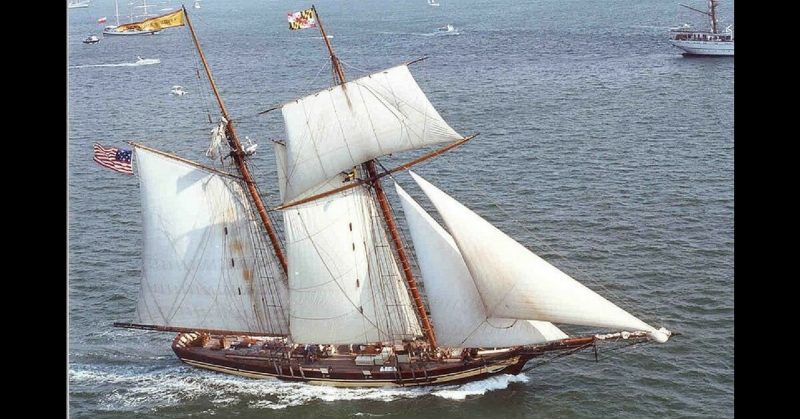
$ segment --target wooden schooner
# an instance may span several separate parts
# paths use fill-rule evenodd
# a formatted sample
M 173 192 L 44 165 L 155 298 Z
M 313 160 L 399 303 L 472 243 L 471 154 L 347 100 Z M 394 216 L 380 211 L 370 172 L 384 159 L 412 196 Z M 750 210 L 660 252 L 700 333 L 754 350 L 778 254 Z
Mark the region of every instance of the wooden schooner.
M 330 55 L 335 86 L 280 106 L 286 130 L 286 142 L 275 142 L 281 205 L 269 211 L 248 168 L 249 148 L 242 145 L 207 64 L 185 7 L 182 11 L 220 109 L 223 123 L 217 133 L 226 143 L 221 154 L 230 156 L 232 169 L 210 167 L 133 142 L 140 183 L 144 231 L 143 274 L 134 323 L 114 323 L 119 327 L 178 332 L 171 346 L 181 361 L 196 367 L 254 378 L 270 378 L 344 387 L 422 386 L 478 380 L 497 373 L 518 374 L 532 358 L 564 355 L 596 347 L 598 342 L 666 342 L 671 332 L 648 325 L 560 271 L 420 176 L 411 174 L 444 221 L 442 227 L 398 185 L 394 184 L 416 253 L 416 271 L 383 186 L 385 177 L 443 153 L 475 137 L 460 135 L 445 122 L 412 77 L 408 63 L 348 81 L 314 7 L 304 12 L 319 28 Z M 437 145 L 441 147 L 394 169 L 386 170 L 375 160 L 382 156 Z M 610 334 L 569 337 L 552 323 L 574 324 L 621 330 Z M 283 238 L 271 216 L 283 215 Z M 424 282 L 427 305 L 417 285 Z

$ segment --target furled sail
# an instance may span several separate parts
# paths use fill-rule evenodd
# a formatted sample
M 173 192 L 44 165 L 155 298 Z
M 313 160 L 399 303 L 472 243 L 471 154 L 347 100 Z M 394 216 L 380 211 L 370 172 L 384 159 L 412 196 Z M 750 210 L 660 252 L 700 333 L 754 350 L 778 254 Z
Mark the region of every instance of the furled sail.
M 442 346 L 463 347 L 501 347 L 540 343 L 569 337 L 555 326 L 547 322 L 497 318 L 489 318 L 486 314 L 484 306 L 474 282 L 452 237 L 416 202 L 396 183 L 395 187 L 400 198 L 411 235 L 429 302 L 433 322 L 436 329 L 437 343 Z
M 454 199 L 411 171 L 412 176 L 435 206 L 453 237 L 474 280 L 488 315 L 492 317 L 503 317 L 519 319 L 531 319 L 570 324 L 646 331 L 655 341 L 664 342 L 668 339 L 668 331 L 656 329 L 630 314 L 589 289 L 539 257 Z
M 218 329 L 282 335 L 288 334 L 288 291 L 282 270 L 264 242 L 259 223 L 253 214 L 250 202 L 239 179 L 159 153 L 136 146 L 142 204 L 144 237 L 143 274 L 136 314 L 138 323 L 201 329 Z
M 290 326 L 291 336 L 294 342 L 336 344 L 361 343 L 411 338 L 422 334 L 400 272 L 394 259 L 373 199 L 366 188 L 358 187 L 284 210 L 286 249 L 288 261 L 290 300 Z M 281 161 L 286 155 L 279 143 L 275 144 L 279 173 L 279 185 L 283 185 L 285 161 Z M 343 184 L 344 176 L 339 175 L 327 182 L 327 191 Z
M 459 140 L 463 137 L 452 129 L 439 115 L 415 81 L 406 65 L 400 65 L 317 93 L 284 105 L 282 111 L 286 127 L 287 141 L 287 177 L 285 202 L 355 166 L 380 156 L 401 151 L 415 149 L 432 144 Z

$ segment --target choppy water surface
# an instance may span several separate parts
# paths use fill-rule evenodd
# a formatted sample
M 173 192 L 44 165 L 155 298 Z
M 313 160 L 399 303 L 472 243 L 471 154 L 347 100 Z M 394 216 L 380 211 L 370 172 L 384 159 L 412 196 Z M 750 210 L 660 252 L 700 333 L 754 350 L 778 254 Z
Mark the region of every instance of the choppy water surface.
M 210 136 L 207 112 L 217 113 L 207 85 L 197 79 L 198 60 L 186 28 L 169 29 L 156 36 L 105 38 L 93 46 L 80 43 L 90 33 L 100 34 L 98 18 L 106 15 L 113 24 L 114 2 L 99 0 L 86 9 L 71 9 L 68 16 L 69 228 L 69 353 L 70 415 L 77 417 L 289 416 L 296 417 L 594 417 L 733 416 L 733 58 L 685 58 L 666 41 L 668 28 L 686 22 L 706 26 L 702 17 L 671 2 L 545 0 L 534 2 L 440 1 L 442 7 L 430 7 L 422 0 L 412 2 L 315 0 L 349 79 L 423 56 L 430 56 L 411 70 L 443 117 L 460 133 L 482 133 L 469 144 L 418 167 L 418 172 L 562 269 L 646 321 L 685 334 L 663 345 L 648 345 L 601 355 L 597 364 L 589 354 L 568 358 L 515 377 L 503 376 L 461 386 L 394 390 L 341 390 L 244 379 L 194 369 L 181 364 L 170 351 L 171 335 L 110 328 L 111 322 L 131 320 L 140 277 L 141 221 L 137 179 L 109 172 L 91 161 L 91 143 L 119 146 L 132 139 L 200 161 Z M 229 110 L 240 120 L 236 130 L 262 144 L 252 163 L 270 205 L 276 205 L 274 162 L 267 140 L 284 136 L 279 112 L 256 118 L 257 112 L 331 84 L 325 47 L 317 31 L 288 31 L 285 14 L 311 5 L 300 1 L 207 0 L 190 13 Z M 424 206 L 431 207 L 405 173 L 397 178 Z M 734 22 L 731 2 L 720 5 L 721 27 Z M 168 95 L 172 85 L 185 86 L 190 94 L 180 97 Z M 435 35 L 447 23 L 457 28 L 458 36 Z M 160 62 L 136 66 L 136 56 Z M 408 156 L 385 158 L 387 166 Z

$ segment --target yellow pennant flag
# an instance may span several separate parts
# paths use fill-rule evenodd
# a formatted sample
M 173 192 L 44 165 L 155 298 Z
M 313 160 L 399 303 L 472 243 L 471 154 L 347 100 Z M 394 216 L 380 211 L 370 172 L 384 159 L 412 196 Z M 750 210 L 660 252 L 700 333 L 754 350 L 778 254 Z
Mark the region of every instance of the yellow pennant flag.
M 118 31 L 136 30 L 145 31 L 155 31 L 170 27 L 183 26 L 185 23 L 185 17 L 182 9 L 181 9 L 174 12 L 137 22 L 120 25 L 115 29 Z

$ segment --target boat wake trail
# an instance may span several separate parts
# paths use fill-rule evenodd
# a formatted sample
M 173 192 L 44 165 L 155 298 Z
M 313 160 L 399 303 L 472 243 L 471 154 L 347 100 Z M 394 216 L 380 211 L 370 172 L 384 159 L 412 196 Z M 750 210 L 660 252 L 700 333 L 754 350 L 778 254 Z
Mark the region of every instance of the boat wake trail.
M 501 375 L 461 385 L 412 388 L 366 389 L 346 389 L 269 380 L 255 380 L 201 371 L 185 366 L 173 366 L 156 370 L 126 366 L 80 366 L 69 369 L 69 379 L 72 392 L 79 393 L 84 390 L 93 392 L 107 388 L 98 406 L 103 411 L 137 411 L 176 405 L 198 400 L 207 400 L 216 407 L 235 406 L 272 410 L 308 404 L 313 401 L 338 401 L 365 400 L 389 402 L 397 400 L 433 396 L 454 400 L 463 400 L 471 396 L 480 396 L 490 391 L 505 389 L 513 382 L 528 382 L 529 378 L 523 375 Z
M 452 36 L 455 35 L 461 35 L 457 28 L 455 31 L 449 31 L 451 32 L 443 31 L 438 31 L 426 33 L 421 33 L 399 32 L 390 32 L 382 31 L 377 33 L 383 34 L 392 35 L 402 35 L 413 36 L 430 37 L 448 35 Z
M 142 59 L 132 63 L 105 64 L 97 64 L 85 65 L 69 66 L 69 68 L 78 68 L 101 67 L 133 67 L 138 66 L 158 64 L 160 63 L 160 59 Z

